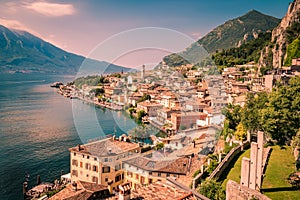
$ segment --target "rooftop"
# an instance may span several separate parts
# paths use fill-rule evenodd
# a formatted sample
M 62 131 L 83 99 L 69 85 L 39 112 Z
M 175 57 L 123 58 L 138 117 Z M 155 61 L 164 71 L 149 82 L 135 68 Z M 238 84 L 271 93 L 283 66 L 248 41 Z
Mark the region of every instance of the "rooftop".
M 172 183 L 168 183 L 158 181 L 154 183 L 147 186 L 141 187 L 131 192 L 131 198 L 129 199 L 133 199 L 137 200 L 139 199 L 148 200 L 196 200 L 196 198 L 194 197 L 192 192 L 189 192 L 174 186 Z M 115 200 L 119 199 L 119 196 L 115 196 L 107 199 L 111 200 Z
M 139 156 L 125 161 L 123 162 L 145 170 L 153 172 L 155 171 L 158 172 L 162 172 L 180 174 L 186 174 L 188 169 L 188 163 L 189 159 L 181 157 L 182 158 L 176 158 L 168 160 L 154 160 L 143 156 Z
M 50 198 L 49 200 L 84 200 L 88 199 L 93 196 L 94 193 L 103 191 L 104 194 L 107 190 L 107 187 L 105 186 L 93 183 L 90 183 L 82 181 L 77 181 L 76 184 L 76 190 L 73 189 L 73 184 L 71 184 L 67 185 L 65 189 L 62 190 L 58 193 Z
M 93 142 L 83 145 L 79 145 L 75 147 L 69 149 L 69 151 L 71 151 L 83 153 L 88 154 L 99 157 L 108 156 L 112 156 L 126 152 L 132 150 L 136 150 L 134 149 L 139 148 L 139 144 L 128 142 L 117 140 L 112 138 L 108 138 L 106 139 L 105 139 Z

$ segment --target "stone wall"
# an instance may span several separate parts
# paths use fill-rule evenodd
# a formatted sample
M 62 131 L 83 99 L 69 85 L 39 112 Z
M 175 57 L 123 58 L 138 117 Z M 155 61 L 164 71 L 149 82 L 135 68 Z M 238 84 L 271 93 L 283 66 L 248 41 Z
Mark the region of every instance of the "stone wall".
M 252 199 L 267 200 L 271 200 L 270 198 L 264 195 L 257 191 L 244 186 L 242 186 L 234 181 L 230 180 L 227 182 L 226 189 L 226 200 L 233 200 L 231 199 L 238 200 L 245 200 Z
M 247 141 L 243 143 L 243 144 L 236 147 L 231 150 L 225 157 L 222 161 L 212 173 L 209 177 L 208 180 L 213 179 L 218 180 L 223 172 L 230 163 L 233 158 L 241 152 L 241 151 L 249 146 L 249 142 Z

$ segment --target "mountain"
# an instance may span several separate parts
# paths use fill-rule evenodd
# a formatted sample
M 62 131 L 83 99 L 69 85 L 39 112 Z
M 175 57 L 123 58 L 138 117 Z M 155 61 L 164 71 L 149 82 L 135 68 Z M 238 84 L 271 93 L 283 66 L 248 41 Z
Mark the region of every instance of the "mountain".
M 203 55 L 211 54 L 224 49 L 228 49 L 240 46 L 258 37 L 260 33 L 264 33 L 271 30 L 279 24 L 280 19 L 260 13 L 254 9 L 246 14 L 237 18 L 230 20 L 219 26 L 214 29 L 202 38 L 193 44 L 184 51 L 176 54 L 172 54 L 167 56 L 163 58 L 164 63 L 170 66 L 179 66 L 182 64 L 188 64 L 186 57 L 195 64 L 202 60 L 203 60 Z
M 259 66 L 264 67 L 272 67 L 279 68 L 284 65 L 286 66 L 291 65 L 292 58 L 300 58 L 300 0 L 294 0 L 293 3 L 290 3 L 288 10 L 286 14 L 283 18 L 278 26 L 274 28 L 272 32 L 271 43 L 262 50 L 261 55 L 259 61 Z
M 103 61 L 99 61 L 91 59 L 87 59 L 82 56 L 67 52 L 25 31 L 13 30 L 0 25 L 0 73 L 42 73 L 65 74 L 76 74 L 83 62 L 84 64 L 84 70 L 93 73 L 99 72 L 100 73 L 114 73 L 112 72 L 130 71 L 131 69 L 111 64 Z
M 237 47 L 244 43 L 257 37 L 260 32 L 265 32 L 272 29 L 277 26 L 280 21 L 281 20 L 274 17 L 263 14 L 255 10 L 252 10 L 246 14 L 242 16 L 228 21 L 214 29 L 205 36 L 197 42 L 204 47 L 209 53 L 213 53 L 217 50 L 227 49 L 233 47 Z

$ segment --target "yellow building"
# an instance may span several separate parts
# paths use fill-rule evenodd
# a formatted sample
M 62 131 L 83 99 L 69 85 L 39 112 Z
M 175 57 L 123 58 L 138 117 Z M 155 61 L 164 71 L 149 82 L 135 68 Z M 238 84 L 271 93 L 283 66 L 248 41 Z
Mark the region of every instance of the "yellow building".
M 149 158 L 145 156 L 138 156 L 133 158 L 123 161 L 123 169 L 125 173 L 125 181 L 132 183 L 132 189 L 133 189 L 159 181 L 166 181 L 166 177 L 174 177 L 178 178 L 187 174 L 189 166 L 189 158 L 183 157 L 165 160 L 156 160 Z
M 119 139 L 109 138 L 102 140 L 94 142 L 89 143 L 84 145 L 79 145 L 75 147 L 69 149 L 70 153 L 70 166 L 71 178 L 72 182 L 80 180 L 83 181 L 100 184 L 109 187 L 110 191 L 111 191 L 124 181 L 124 176 L 122 166 L 122 161 L 130 158 L 135 155 L 140 153 L 140 148 L 138 144 L 132 143 L 126 141 L 126 137 L 120 137 Z

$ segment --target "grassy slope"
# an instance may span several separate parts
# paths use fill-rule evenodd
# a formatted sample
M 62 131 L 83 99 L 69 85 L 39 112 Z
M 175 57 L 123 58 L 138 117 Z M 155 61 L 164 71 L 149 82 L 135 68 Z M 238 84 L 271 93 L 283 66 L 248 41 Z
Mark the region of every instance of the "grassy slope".
M 287 181 L 288 176 L 294 171 L 294 158 L 291 152 L 291 147 L 286 147 L 282 149 L 278 146 L 272 146 L 273 150 L 271 154 L 263 182 L 262 190 L 263 188 L 263 193 L 272 199 L 275 200 L 277 199 L 292 200 L 300 199 L 300 190 L 295 190 Z M 222 186 L 225 190 L 228 179 L 230 179 L 235 181 L 239 183 L 240 181 L 241 165 L 241 161 L 243 157 L 250 157 L 250 148 L 240 155 L 236 162 L 232 164 L 234 166 L 230 170 L 227 176 L 223 178 Z
M 250 149 L 247 150 L 241 154 L 235 163 L 235 165 L 233 162 L 232 165 L 234 164 L 234 165 L 230 170 L 225 180 L 225 176 L 224 178 L 224 182 L 223 180 L 222 186 L 225 190 L 226 186 L 226 185 L 229 179 L 230 179 L 237 182 L 238 183 L 240 183 L 241 166 L 241 162 L 243 157 L 251 158 L 250 157 Z
M 263 181 L 263 185 L 262 187 L 265 195 L 266 195 L 272 199 L 286 199 L 284 200 L 293 199 L 300 199 L 300 190 L 294 190 L 291 186 L 287 181 L 288 176 L 294 171 L 294 158 L 291 152 L 291 147 L 287 147 L 282 149 L 278 146 L 274 146 L 271 155 L 268 166 L 266 170 L 265 177 Z M 267 189 L 271 187 L 273 189 Z

